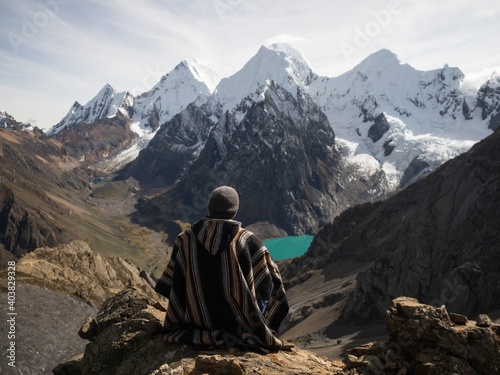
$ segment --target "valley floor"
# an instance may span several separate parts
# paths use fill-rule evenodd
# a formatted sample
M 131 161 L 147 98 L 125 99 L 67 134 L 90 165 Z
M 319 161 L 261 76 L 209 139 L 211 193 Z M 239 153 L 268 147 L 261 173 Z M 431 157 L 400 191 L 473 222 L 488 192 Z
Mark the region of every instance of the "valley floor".
M 345 296 L 354 289 L 357 274 L 370 264 L 348 260 L 337 263 L 335 266 L 328 265 L 321 271 L 314 271 L 306 281 L 287 289 L 287 295 L 291 306 L 289 316 L 290 321 L 289 326 L 298 321 L 295 325 L 285 329 L 280 338 L 293 342 L 298 346 L 311 351 L 320 356 L 326 356 L 329 360 L 342 359 L 346 349 L 372 341 L 379 340 L 386 336 L 385 325 L 380 323 L 361 325 L 345 324 L 337 322 L 345 302 Z

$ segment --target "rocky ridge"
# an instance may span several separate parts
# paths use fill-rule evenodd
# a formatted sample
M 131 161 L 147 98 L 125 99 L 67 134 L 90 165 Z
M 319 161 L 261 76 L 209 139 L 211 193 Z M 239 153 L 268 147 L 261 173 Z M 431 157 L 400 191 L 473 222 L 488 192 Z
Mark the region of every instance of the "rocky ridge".
M 0 268 L 4 267 L 7 260 L 17 259 L 39 247 L 56 245 L 74 240 L 82 240 L 92 244 L 94 250 L 104 255 L 118 255 L 132 259 L 146 269 L 152 257 L 156 256 L 162 234 L 131 224 L 127 215 L 134 210 L 138 191 L 133 180 L 126 180 L 105 187 L 103 182 L 95 179 L 95 171 L 84 167 L 85 162 L 68 147 L 55 138 L 49 137 L 41 131 L 25 131 L 12 126 L 5 128 L 0 126 Z M 88 160 L 93 157 L 89 153 Z
M 23 130 L 29 132 L 35 132 L 39 134 L 43 134 L 43 131 L 35 126 L 34 126 L 29 123 L 23 123 L 18 121 L 11 115 L 4 111 L 0 111 L 0 128 L 3 128 L 13 130 Z
M 387 328 L 389 336 L 387 340 L 350 349 L 343 361 L 330 361 L 320 358 L 305 350 L 299 349 L 292 344 L 286 344 L 286 350 L 265 355 L 231 349 L 221 350 L 164 343 L 160 337 L 165 308 L 162 304 L 148 298 L 138 290 L 128 287 L 105 302 L 94 319 L 89 319 L 82 327 L 79 333 L 81 337 L 90 341 L 83 355 L 56 367 L 52 372 L 56 375 L 126 374 L 131 375 L 192 374 L 216 373 L 221 374 L 359 374 L 425 374 L 430 375 L 458 373 L 462 375 L 496 374 L 500 369 L 500 324 L 494 324 L 487 316 L 481 315 L 476 323 L 463 316 L 447 312 L 445 307 L 434 307 L 421 304 L 415 299 L 403 297 L 395 299 L 387 311 Z
M 383 201 L 360 205 L 345 211 L 331 223 L 326 225 L 315 237 L 308 252 L 302 257 L 293 260 L 284 275 L 290 275 L 291 286 L 304 281 L 292 275 L 299 270 L 324 273 L 329 280 L 337 275 L 336 265 L 346 261 L 354 261 L 362 265 L 358 270 L 354 291 L 346 297 L 348 302 L 342 313 L 342 319 L 353 322 L 363 322 L 382 319 L 386 307 L 397 295 L 406 295 L 417 298 L 425 303 L 446 303 L 452 311 L 468 315 L 481 311 L 487 312 L 499 309 L 500 289 L 497 276 L 500 257 L 500 186 L 499 182 L 500 170 L 500 131 L 496 132 L 476 145 L 468 152 L 446 163 L 436 171 L 408 188 Z
M 339 368 L 329 361 L 321 359 L 309 352 L 292 347 L 287 351 L 265 355 L 231 349 L 226 351 L 183 345 L 167 344 L 161 340 L 160 333 L 166 309 L 159 303 L 146 297 L 142 292 L 128 288 L 106 301 L 97 314 L 95 320 L 89 320 L 80 331 L 80 336 L 90 341 L 85 350 L 84 355 L 57 367 L 53 371 L 55 375 L 82 374 L 125 374 L 129 375 L 140 374 L 202 374 L 206 373 L 229 374 L 326 374 L 334 374 Z

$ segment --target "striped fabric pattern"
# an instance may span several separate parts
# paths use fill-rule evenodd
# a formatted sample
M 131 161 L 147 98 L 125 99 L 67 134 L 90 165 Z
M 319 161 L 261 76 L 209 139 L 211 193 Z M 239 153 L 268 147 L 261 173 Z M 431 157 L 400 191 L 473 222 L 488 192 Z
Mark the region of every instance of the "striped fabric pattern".
M 237 221 L 205 218 L 196 223 L 177 237 L 170 261 L 157 284 L 155 290 L 169 299 L 163 332 L 166 341 L 171 342 L 222 347 L 231 347 L 246 339 L 252 339 L 264 348 L 271 350 L 279 350 L 283 344 L 276 336 L 276 332 L 288 311 L 288 303 L 279 270 L 265 246 L 252 232 L 241 228 L 241 224 Z

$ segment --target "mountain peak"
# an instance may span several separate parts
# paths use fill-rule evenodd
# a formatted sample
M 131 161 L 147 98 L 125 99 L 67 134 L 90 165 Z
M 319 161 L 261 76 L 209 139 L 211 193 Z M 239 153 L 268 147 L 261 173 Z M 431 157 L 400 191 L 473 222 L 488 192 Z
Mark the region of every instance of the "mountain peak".
M 293 47 L 289 44 L 285 43 L 272 43 L 274 44 L 262 45 L 259 51 L 260 52 L 264 50 L 272 51 L 285 54 L 286 56 L 290 57 L 296 61 L 308 67 L 311 66 L 307 60 L 301 52 Z
M 190 72 L 194 79 L 200 82 L 205 84 L 208 88 L 210 92 L 214 92 L 215 88 L 220 81 L 220 77 L 209 67 L 199 60 L 194 58 L 182 60 L 173 70 L 178 70 L 182 68 L 186 69 Z
M 216 100 L 223 105 L 224 111 L 233 107 L 249 94 L 255 93 L 260 90 L 262 86 L 268 85 L 270 81 L 274 81 L 278 85 L 294 95 L 298 87 L 307 92 L 307 87 L 311 80 L 313 73 L 308 63 L 301 53 L 288 44 L 280 43 L 267 46 L 261 46 L 257 53 L 237 72 L 230 77 L 222 79 L 216 90 L 217 96 Z
M 381 71 L 386 69 L 390 69 L 390 67 L 395 66 L 401 65 L 401 61 L 397 55 L 391 51 L 387 49 L 383 49 L 371 54 L 355 67 L 353 70 L 356 70 L 364 72 L 375 71 Z
M 116 93 L 116 90 L 108 83 L 106 83 L 100 91 L 99 90 L 98 97 L 101 94 L 108 93 L 106 92 Z
M 107 117 L 109 118 L 114 117 L 119 109 L 131 107 L 133 103 L 133 98 L 129 92 L 123 92 L 119 93 L 108 83 L 106 83 L 96 96 L 83 105 L 76 101 L 70 109 L 66 116 L 57 124 L 47 131 L 48 136 L 53 136 L 60 132 L 62 129 L 73 126 L 80 122 L 90 123 L 103 118 Z
M 483 85 L 484 86 L 496 87 L 500 87 L 500 73 L 494 71 Z
M 0 127 L 7 127 L 8 124 L 6 123 L 15 121 L 13 117 L 5 111 L 1 110 L 0 111 Z

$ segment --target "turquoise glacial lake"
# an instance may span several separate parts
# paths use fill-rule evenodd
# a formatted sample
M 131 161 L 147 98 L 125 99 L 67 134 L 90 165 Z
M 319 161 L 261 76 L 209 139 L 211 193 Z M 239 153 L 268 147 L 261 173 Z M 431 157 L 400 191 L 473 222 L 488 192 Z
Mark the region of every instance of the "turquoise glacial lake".
M 291 236 L 279 238 L 271 239 L 264 241 L 264 244 L 268 249 L 274 260 L 281 260 L 295 257 L 303 255 L 307 250 L 312 241 L 313 236 L 309 235 L 303 235 L 301 236 Z

